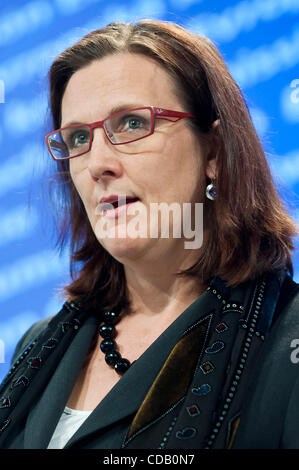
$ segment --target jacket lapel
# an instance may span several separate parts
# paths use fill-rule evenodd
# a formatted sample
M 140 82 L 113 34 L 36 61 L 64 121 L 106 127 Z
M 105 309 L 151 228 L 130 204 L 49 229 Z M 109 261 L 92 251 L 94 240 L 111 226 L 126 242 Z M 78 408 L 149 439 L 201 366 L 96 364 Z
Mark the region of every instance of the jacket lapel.
M 68 348 L 44 391 L 39 400 L 33 407 L 29 413 L 24 438 L 24 448 L 31 449 L 46 448 L 58 422 L 75 382 L 77 376 L 82 365 L 89 348 L 89 346 L 99 321 L 94 316 L 90 316 L 84 323 Z
M 219 303 L 206 292 L 182 313 L 178 318 L 144 353 L 130 368 L 107 395 L 100 403 L 74 435 L 67 444 L 66 448 L 76 447 L 81 439 L 85 439 L 93 433 L 101 434 L 107 427 L 117 423 L 125 418 L 135 414 L 140 406 L 167 358 L 172 350 L 188 327 L 213 309 L 219 307 Z M 122 433 L 119 437 L 118 445 L 121 446 L 124 437 Z

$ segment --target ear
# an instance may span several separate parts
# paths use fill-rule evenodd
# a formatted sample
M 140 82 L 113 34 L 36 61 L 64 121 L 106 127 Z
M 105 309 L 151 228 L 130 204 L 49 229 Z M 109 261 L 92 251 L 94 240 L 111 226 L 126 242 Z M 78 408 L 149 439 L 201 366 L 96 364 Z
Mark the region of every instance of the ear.
M 219 125 L 219 119 L 218 119 L 213 122 L 211 132 L 211 145 L 209 153 L 207 157 L 206 168 L 206 176 L 211 180 L 215 180 L 217 176 L 217 156 L 220 150 L 220 140 L 218 131 Z

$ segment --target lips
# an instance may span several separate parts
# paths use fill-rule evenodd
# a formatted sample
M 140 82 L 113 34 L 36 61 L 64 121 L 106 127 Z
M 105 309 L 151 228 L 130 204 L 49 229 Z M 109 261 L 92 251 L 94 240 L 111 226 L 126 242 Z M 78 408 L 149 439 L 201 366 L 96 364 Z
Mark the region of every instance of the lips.
M 124 206 L 135 202 L 139 200 L 139 198 L 134 196 L 122 195 L 112 195 L 108 197 L 101 198 L 99 205 L 97 207 L 97 213 L 99 213 L 103 215 L 107 214 L 109 212 L 115 212 L 122 206 Z

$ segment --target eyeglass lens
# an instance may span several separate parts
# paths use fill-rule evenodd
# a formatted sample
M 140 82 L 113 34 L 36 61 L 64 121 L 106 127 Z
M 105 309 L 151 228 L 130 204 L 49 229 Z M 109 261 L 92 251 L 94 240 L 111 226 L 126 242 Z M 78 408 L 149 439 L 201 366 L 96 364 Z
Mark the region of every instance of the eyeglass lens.
M 114 144 L 128 143 L 144 137 L 151 133 L 152 123 L 152 117 L 150 109 L 142 109 L 138 110 L 126 111 L 117 114 L 105 120 L 104 125 L 105 132 L 109 140 Z M 56 159 L 61 159 L 73 157 L 88 151 L 90 146 L 91 132 L 90 126 L 74 126 L 65 128 L 50 135 L 48 141 L 51 150 Z

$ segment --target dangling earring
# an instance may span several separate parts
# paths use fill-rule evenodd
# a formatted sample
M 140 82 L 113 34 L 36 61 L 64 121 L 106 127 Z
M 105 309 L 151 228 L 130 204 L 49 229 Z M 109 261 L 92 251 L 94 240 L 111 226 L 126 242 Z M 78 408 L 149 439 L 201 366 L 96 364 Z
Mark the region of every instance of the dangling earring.
M 216 190 L 212 181 L 211 183 L 207 185 L 206 190 L 206 197 L 211 200 L 215 200 L 216 198 Z

